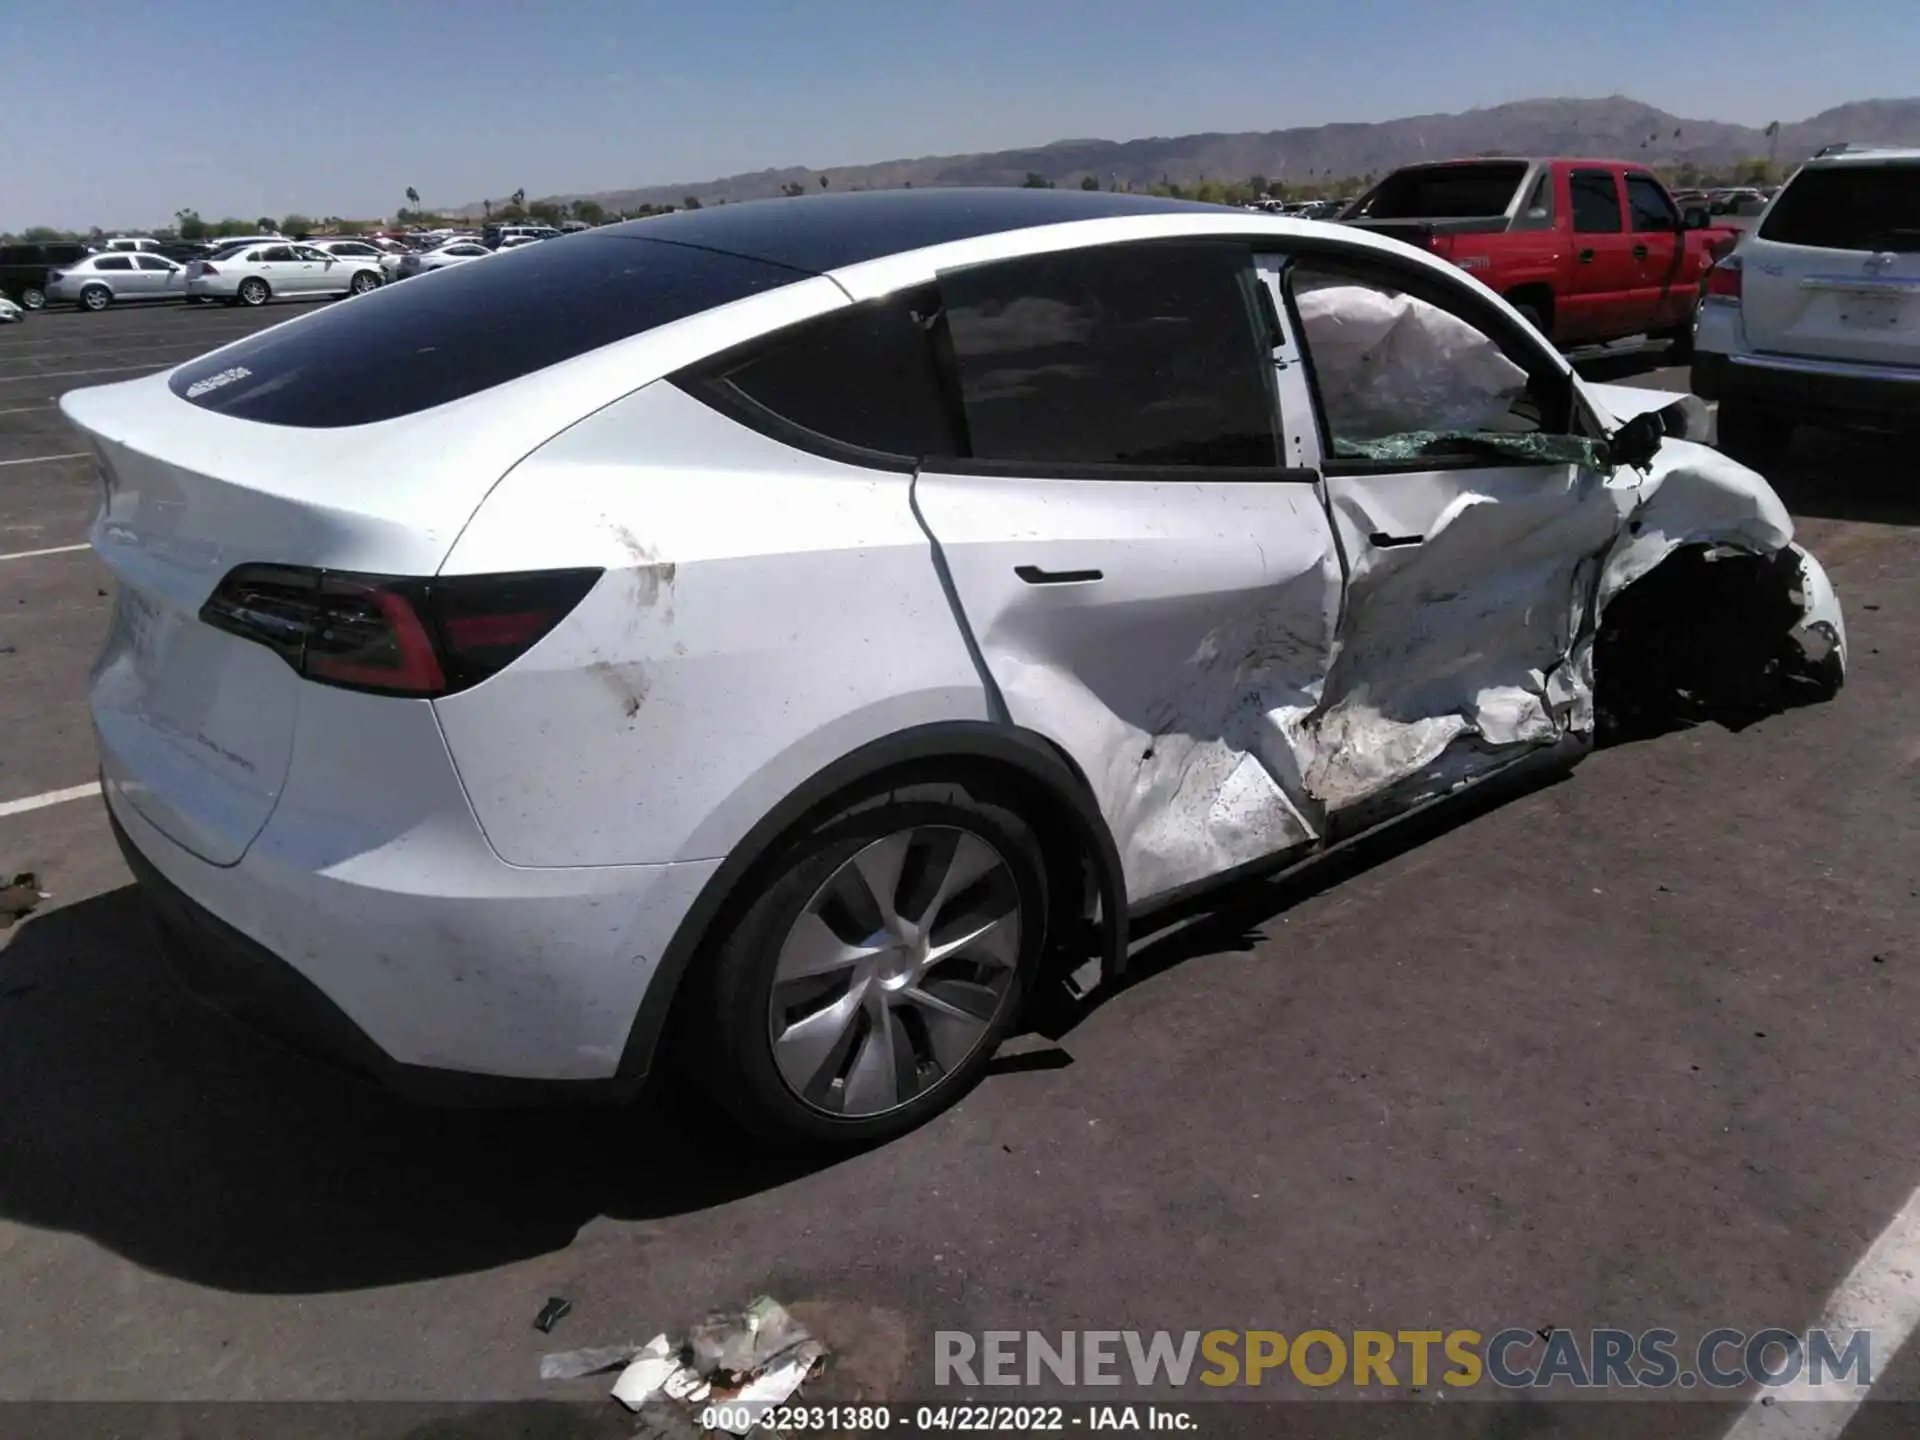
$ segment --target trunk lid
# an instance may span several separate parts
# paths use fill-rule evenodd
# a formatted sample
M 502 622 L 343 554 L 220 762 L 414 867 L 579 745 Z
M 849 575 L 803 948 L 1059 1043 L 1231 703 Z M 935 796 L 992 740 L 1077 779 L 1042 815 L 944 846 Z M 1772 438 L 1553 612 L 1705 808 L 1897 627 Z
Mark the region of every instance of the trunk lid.
M 1746 338 L 1758 351 L 1867 364 L 1920 368 L 1920 159 L 1882 162 L 1855 161 L 1802 170 L 1779 196 L 1744 250 L 1741 307 Z

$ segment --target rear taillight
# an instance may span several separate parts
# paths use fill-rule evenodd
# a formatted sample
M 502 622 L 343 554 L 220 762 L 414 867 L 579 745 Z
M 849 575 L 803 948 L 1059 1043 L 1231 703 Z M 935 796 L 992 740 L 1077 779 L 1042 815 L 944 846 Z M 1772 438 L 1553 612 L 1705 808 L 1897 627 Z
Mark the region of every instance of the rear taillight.
M 1740 256 L 1728 256 L 1711 267 L 1707 274 L 1706 292 L 1708 296 L 1738 300 L 1742 293 L 1742 262 Z
M 388 695 L 434 697 L 469 689 L 513 662 L 553 629 L 591 589 L 603 571 L 587 569 L 429 579 L 407 579 L 268 565 L 246 565 L 231 571 L 199 613 L 204 623 L 275 650 L 305 678 L 339 687 Z
M 198 273 L 201 275 L 214 275 L 218 273 L 216 267 L 209 263 L 201 262 L 198 267 Z

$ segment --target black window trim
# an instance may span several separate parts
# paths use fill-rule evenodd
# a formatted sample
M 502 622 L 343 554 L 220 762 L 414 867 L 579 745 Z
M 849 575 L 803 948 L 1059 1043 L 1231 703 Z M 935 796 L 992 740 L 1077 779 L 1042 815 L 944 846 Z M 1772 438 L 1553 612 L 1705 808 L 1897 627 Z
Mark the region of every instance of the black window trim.
M 1536 459 L 1488 454 L 1420 457 L 1404 461 L 1336 458 L 1312 355 L 1295 301 L 1293 279 L 1303 261 L 1318 272 L 1337 274 L 1361 283 L 1389 287 L 1436 305 L 1489 336 L 1509 359 L 1525 365 L 1530 385 L 1545 387 L 1541 433 L 1573 435 L 1581 415 L 1571 374 L 1556 366 L 1525 327 L 1476 295 L 1414 265 L 1313 239 L 1259 246 L 1261 252 L 1285 260 L 1281 275 L 1289 329 L 1305 368 L 1321 454 L 1321 473 L 1330 476 L 1426 473 L 1443 470 L 1534 467 L 1544 463 Z

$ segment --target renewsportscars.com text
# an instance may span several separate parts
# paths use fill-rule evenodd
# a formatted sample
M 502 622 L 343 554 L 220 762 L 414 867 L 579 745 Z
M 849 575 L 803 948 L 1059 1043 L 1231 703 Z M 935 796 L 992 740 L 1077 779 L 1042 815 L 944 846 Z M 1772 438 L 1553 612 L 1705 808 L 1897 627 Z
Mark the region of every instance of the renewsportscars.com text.
M 1873 1380 L 1871 1331 L 1715 1329 L 1686 1347 L 1672 1329 L 1535 1330 L 1514 1327 L 1485 1334 L 1479 1330 L 1235 1331 L 940 1331 L 935 1334 L 934 1379 L 936 1386 L 1170 1386 L 1251 1387 L 1296 1385 L 1322 1390 L 1333 1386 L 1607 1390 L 1738 1389 L 1752 1383 L 1771 1388 L 1797 1384 L 1848 1390 L 1870 1386 Z

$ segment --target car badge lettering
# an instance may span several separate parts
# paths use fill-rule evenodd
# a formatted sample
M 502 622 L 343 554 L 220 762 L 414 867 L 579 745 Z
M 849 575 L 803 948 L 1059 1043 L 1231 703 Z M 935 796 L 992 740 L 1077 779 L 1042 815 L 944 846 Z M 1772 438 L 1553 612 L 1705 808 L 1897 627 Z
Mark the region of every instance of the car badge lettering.
M 193 399 L 239 380 L 250 377 L 253 372 L 245 366 L 236 366 L 198 381 L 189 386 L 186 393 L 186 398 Z

